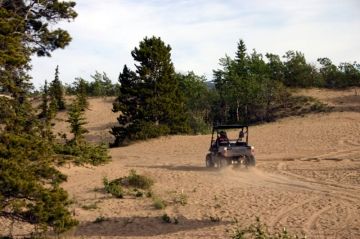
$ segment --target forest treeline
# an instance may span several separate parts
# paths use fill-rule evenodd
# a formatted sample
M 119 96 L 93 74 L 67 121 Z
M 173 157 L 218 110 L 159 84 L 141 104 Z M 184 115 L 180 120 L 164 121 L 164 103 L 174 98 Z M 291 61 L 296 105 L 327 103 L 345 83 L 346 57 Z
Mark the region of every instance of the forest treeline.
M 334 65 L 329 58 L 318 58 L 318 67 L 307 62 L 303 53 L 296 51 L 287 51 L 283 57 L 271 53 L 261 54 L 254 49 L 249 53 L 243 40 L 239 40 L 236 51 L 233 57 L 227 55 L 219 60 L 219 69 L 213 70 L 213 78 L 210 82 L 206 77 L 197 75 L 193 72 L 177 73 L 171 59 L 171 47 L 167 45 L 159 38 L 155 36 L 151 38 L 144 38 L 131 54 L 135 62 L 135 71 L 125 65 L 119 77 L 118 82 L 114 84 L 105 73 L 96 72 L 89 81 L 78 77 L 73 84 L 63 86 L 64 91 L 70 95 L 76 94 L 80 84 L 83 92 L 86 96 L 116 96 L 113 111 L 122 113 L 118 116 L 119 125 L 110 129 L 115 138 L 114 146 L 138 139 L 145 139 L 170 134 L 195 134 L 208 132 L 212 124 L 229 123 L 251 124 L 261 122 L 268 122 L 285 116 L 303 114 L 310 112 L 328 110 L 325 105 L 309 97 L 293 96 L 290 91 L 294 88 L 321 87 L 339 89 L 355 86 L 360 86 L 360 66 L 356 63 L 342 63 L 338 66 Z

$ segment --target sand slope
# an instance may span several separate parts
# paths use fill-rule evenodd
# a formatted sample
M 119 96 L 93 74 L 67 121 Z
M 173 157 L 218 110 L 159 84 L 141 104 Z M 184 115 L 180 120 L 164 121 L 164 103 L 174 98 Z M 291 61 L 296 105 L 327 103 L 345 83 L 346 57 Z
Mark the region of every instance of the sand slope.
M 273 123 L 250 127 L 250 143 L 255 146 L 256 157 L 258 161 L 257 167 L 253 169 L 239 169 L 209 170 L 204 167 L 204 158 L 209 148 L 210 135 L 164 137 L 134 144 L 127 147 L 115 148 L 110 150 L 113 159 L 111 163 L 96 168 L 74 167 L 61 169 L 70 177 L 63 186 L 71 195 L 75 201 L 72 210 L 81 225 L 64 235 L 68 237 L 89 238 L 225 238 L 231 236 L 231 230 L 237 225 L 248 225 L 254 222 L 256 217 L 267 223 L 270 230 L 279 229 L 286 226 L 290 231 L 307 234 L 309 238 L 360 238 L 360 114 L 357 110 L 360 104 L 359 96 L 354 96 L 354 91 L 327 91 L 314 89 L 305 93 L 309 95 L 315 95 L 322 100 L 343 108 L 337 112 L 284 119 Z M 154 193 L 168 202 L 169 206 L 163 210 L 156 210 L 152 205 L 152 200 L 148 198 L 136 198 L 115 199 L 98 190 L 102 185 L 102 180 L 105 176 L 112 179 L 127 175 L 131 169 L 151 177 L 155 180 Z M 111 140 L 111 136 L 107 133 L 110 125 L 116 122 L 116 114 L 111 113 L 111 100 L 93 99 L 87 115 L 91 132 L 88 137 L 95 140 L 102 139 Z M 164 213 L 179 219 L 179 224 L 165 224 L 160 218 Z M 187 204 L 183 205 L 173 202 L 182 193 L 187 196 Z M 97 208 L 93 210 L 85 210 L 82 206 L 96 204 Z M 335 93 L 342 99 L 342 103 L 331 100 Z M 65 131 L 66 125 L 61 123 L 56 126 Z M 101 216 L 105 221 L 98 223 L 93 222 Z

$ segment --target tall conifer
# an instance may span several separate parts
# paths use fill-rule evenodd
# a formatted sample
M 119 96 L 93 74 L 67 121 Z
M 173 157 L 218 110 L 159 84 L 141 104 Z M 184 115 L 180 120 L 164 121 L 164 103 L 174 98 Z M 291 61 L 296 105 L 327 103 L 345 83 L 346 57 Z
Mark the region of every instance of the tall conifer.
M 55 70 L 55 76 L 53 81 L 51 82 L 50 91 L 52 98 L 55 102 L 57 107 L 57 110 L 63 110 L 65 109 L 64 94 L 64 90 L 61 82 L 59 78 L 59 66 L 57 66 Z
M 116 138 L 114 144 L 119 145 L 126 139 L 141 139 L 154 137 L 165 134 L 173 134 L 189 132 L 188 118 L 186 114 L 185 107 L 184 98 L 179 88 L 178 78 L 176 77 L 173 64 L 171 60 L 171 47 L 165 44 L 161 39 L 156 37 L 146 38 L 130 53 L 136 62 L 136 72 L 132 72 L 125 66 L 119 80 L 121 85 L 120 90 L 121 95 L 114 104 L 114 111 L 121 110 L 122 114 L 118 119 L 120 126 L 112 128 L 112 133 Z M 130 100 L 133 106 L 127 106 Z
M 60 232 L 65 230 L 76 224 L 67 208 L 70 202 L 67 193 L 58 184 L 67 178 L 53 166 L 53 157 L 51 145 L 42 136 L 42 127 L 28 99 L 28 94 L 30 85 L 27 72 L 30 68 L 30 58 L 33 52 L 43 56 L 58 48 L 63 48 L 69 43 L 71 39 L 68 33 L 62 29 L 53 30 L 49 28 L 48 21 L 55 23 L 63 19 L 72 19 L 76 17 L 76 13 L 72 9 L 76 4 L 70 1 L 60 2 L 55 0 L 43 1 L 30 0 L 26 1 L 15 1 L 5 0 L 0 2 L 0 87 L 10 94 L 10 97 L 0 96 L 0 108 L 6 113 L 1 122 L 5 125 L 0 130 L 0 218 L 16 221 L 21 221 L 37 225 L 40 228 L 52 227 L 55 231 Z

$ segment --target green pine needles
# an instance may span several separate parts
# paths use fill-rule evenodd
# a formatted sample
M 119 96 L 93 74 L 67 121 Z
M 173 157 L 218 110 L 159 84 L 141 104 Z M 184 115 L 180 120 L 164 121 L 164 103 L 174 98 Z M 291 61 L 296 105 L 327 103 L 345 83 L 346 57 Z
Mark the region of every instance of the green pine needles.
M 112 133 L 115 137 L 115 141 L 112 146 L 118 146 L 127 141 L 157 137 L 162 135 L 184 133 L 189 132 L 188 116 L 185 107 L 185 99 L 179 87 L 179 81 L 175 74 L 173 63 L 171 61 L 171 47 L 165 44 L 161 39 L 156 37 L 146 38 L 130 53 L 138 64 L 135 72 L 131 70 L 125 65 L 122 72 L 119 77 L 120 87 L 120 95 L 114 103 L 113 110 L 115 112 L 121 111 L 121 115 L 118 118 L 119 125 L 112 128 Z
M 49 20 L 52 26 L 60 20 L 70 20 L 76 18 L 76 13 L 73 9 L 75 3 L 71 1 L 61 2 L 53 0 L 45 1 L 12 1 L 6 0 L 0 2 L 0 89 L 8 94 L 8 97 L 0 96 L 0 112 L 1 116 L 0 139 L 0 218 L 10 220 L 14 222 L 22 222 L 31 224 L 41 230 L 52 229 L 58 233 L 65 231 L 76 225 L 77 221 L 73 218 L 68 208 L 71 203 L 66 192 L 60 187 L 60 183 L 66 180 L 66 176 L 59 172 L 54 165 L 54 153 L 50 137 L 44 136 L 44 129 L 46 129 L 38 119 L 29 101 L 29 91 L 31 87 L 30 78 L 27 73 L 30 68 L 30 59 L 33 53 L 42 56 L 50 56 L 51 52 L 59 48 L 64 48 L 71 40 L 70 35 L 64 30 L 50 28 Z M 42 107 L 43 117 L 48 117 L 47 102 Z M 47 101 L 47 96 L 42 99 Z

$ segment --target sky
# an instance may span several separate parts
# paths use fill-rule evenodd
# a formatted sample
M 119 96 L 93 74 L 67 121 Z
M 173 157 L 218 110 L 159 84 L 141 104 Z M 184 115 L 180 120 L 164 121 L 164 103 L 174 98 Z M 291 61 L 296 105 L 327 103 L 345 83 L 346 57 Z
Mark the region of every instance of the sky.
M 63 83 L 71 83 L 79 76 L 89 81 L 96 71 L 105 72 L 115 84 L 125 64 L 134 69 L 134 62 L 131 56 L 131 52 L 139 43 L 145 37 L 157 36 L 172 47 L 171 55 L 176 71 L 184 73 L 191 71 L 198 75 L 204 75 L 208 80 L 212 80 L 212 71 L 220 68 L 218 60 L 226 55 L 234 57 L 238 41 L 243 39 L 250 54 L 254 48 L 259 54 L 273 53 L 282 56 L 289 50 L 295 50 L 303 52 L 308 62 L 316 64 L 317 57 L 328 57 L 337 65 L 342 62 L 349 62 L 360 61 L 360 0 L 218 0 L 102 0 L 77 0 L 76 10 L 79 16 L 74 21 L 57 24 L 53 28 L 61 27 L 69 31 L 73 39 L 67 48 L 54 51 L 51 58 L 44 57 L 40 58 L 34 56 L 32 60 L 33 70 L 29 73 L 33 78 L 32 82 L 37 88 L 44 84 L 44 80 L 53 81 L 56 66 L 59 65 L 60 79 Z

